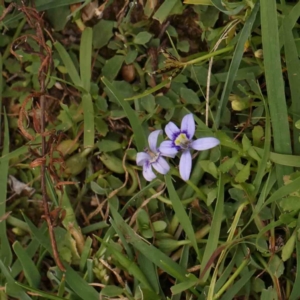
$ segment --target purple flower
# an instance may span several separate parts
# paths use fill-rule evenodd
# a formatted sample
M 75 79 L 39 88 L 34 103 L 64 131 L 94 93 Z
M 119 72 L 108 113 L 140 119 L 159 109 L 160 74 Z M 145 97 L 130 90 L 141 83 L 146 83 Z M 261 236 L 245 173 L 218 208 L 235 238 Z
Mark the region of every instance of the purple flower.
M 200 151 L 207 150 L 212 148 L 216 146 L 220 143 L 218 139 L 211 137 L 200 138 L 196 140 L 192 141 L 195 131 L 195 124 L 193 114 L 188 114 L 182 119 L 181 128 L 180 130 L 173 122 L 169 122 L 166 126 L 165 131 L 170 140 L 162 142 L 160 146 L 160 151 L 161 155 L 170 157 L 174 157 L 179 151 L 183 151 L 180 159 L 179 168 L 180 174 L 183 180 L 188 180 L 190 176 L 192 165 L 192 157 L 190 152 L 192 149 Z
M 160 149 L 156 147 L 157 143 L 158 136 L 162 133 L 162 130 L 156 130 L 151 133 L 150 134 L 148 138 L 149 148 L 151 149 L 146 149 L 144 150 L 146 151 L 137 153 L 136 162 L 138 166 L 143 166 L 143 174 L 144 178 L 148 181 L 152 181 L 156 176 L 152 169 L 152 165 L 156 171 L 162 174 L 166 174 L 170 169 L 170 168 L 167 162 L 162 156 L 160 152 Z

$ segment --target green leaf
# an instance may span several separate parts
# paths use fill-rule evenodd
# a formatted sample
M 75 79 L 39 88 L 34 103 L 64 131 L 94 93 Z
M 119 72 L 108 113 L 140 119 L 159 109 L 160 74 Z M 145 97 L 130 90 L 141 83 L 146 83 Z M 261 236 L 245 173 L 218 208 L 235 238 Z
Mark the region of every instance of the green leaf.
M 200 103 L 199 97 L 197 95 L 192 89 L 185 88 L 181 88 L 180 91 L 180 95 L 182 99 L 183 99 L 186 104 L 199 105 Z
M 102 72 L 103 76 L 107 77 L 109 81 L 115 79 L 119 72 L 125 59 L 124 56 L 118 55 L 117 55 L 106 61 L 106 63 L 102 69 Z
M 300 87 L 299 83 L 300 79 L 299 68 L 300 70 L 300 64 L 298 50 L 295 41 L 293 33 L 293 24 L 291 27 L 289 23 L 288 7 L 284 3 L 284 13 L 285 17 L 282 24 L 283 32 L 284 44 L 284 48 L 288 75 L 290 91 L 291 91 L 292 104 L 293 120 L 294 125 L 297 121 L 299 117 L 300 113 L 300 105 L 299 107 L 300 99 Z M 293 133 L 293 143 L 294 153 L 300 155 L 300 138 L 299 140 L 300 133 L 300 129 L 294 126 Z M 300 15 L 300 3 L 297 3 L 293 9 L 298 8 L 298 18 Z
M 269 269 L 273 275 L 277 278 L 278 278 L 283 274 L 284 270 L 284 264 L 282 260 L 276 255 L 273 255 L 269 262 L 268 267 L 269 265 Z
M 113 36 L 113 30 L 115 22 L 113 21 L 106 20 L 102 19 L 94 26 L 93 27 L 93 46 L 98 49 L 102 48 L 103 47 L 108 44 L 108 43 Z
M 93 32 L 91 28 L 87 27 L 86 27 L 82 34 L 80 45 L 80 69 L 81 81 L 85 90 L 89 93 L 90 92 L 91 76 L 92 53 L 92 44 Z
M 118 93 L 120 92 L 113 87 L 113 86 L 106 78 L 102 77 L 101 79 L 102 81 L 113 95 L 116 99 L 125 112 L 130 123 L 134 133 L 134 137 L 138 151 L 143 151 L 146 145 L 146 138 L 139 120 L 135 112 L 128 103 L 128 102 L 124 101 L 123 97 Z
M 230 67 L 227 76 L 226 80 L 221 97 L 219 107 L 218 105 L 217 114 L 215 120 L 215 125 L 217 129 L 220 124 L 221 119 L 224 113 L 229 97 L 229 95 L 232 89 L 235 78 L 243 56 L 244 50 L 244 46 L 251 33 L 251 30 L 257 14 L 259 7 L 260 2 L 256 2 L 255 6 L 250 15 L 245 23 L 243 28 L 239 35 L 239 38 L 232 58 Z
M 209 276 L 212 265 L 206 265 L 208 264 L 212 254 L 217 249 L 222 222 L 223 218 L 224 204 L 224 182 L 223 175 L 220 175 L 218 182 L 218 191 L 216 207 L 215 207 L 210 231 L 207 243 L 206 244 L 201 265 L 201 274 L 200 279 L 205 282 Z M 206 269 L 205 274 L 203 271 Z
M 218 177 L 218 171 L 216 165 L 212 162 L 208 160 L 202 160 L 204 161 L 200 161 L 199 164 L 204 171 L 210 174 L 217 179 Z
M 238 155 L 233 156 L 235 157 L 228 158 L 222 162 L 219 168 L 219 170 L 223 173 L 228 173 L 233 167 L 237 161 L 238 161 L 239 157 Z
M 263 289 L 261 295 L 260 299 L 263 300 L 278 300 L 278 297 L 276 289 L 272 287 L 267 288 L 269 289 Z
M 271 120 L 276 120 L 276 122 L 272 122 L 274 148 L 276 152 L 283 154 L 291 154 L 292 152 L 290 138 L 290 131 L 287 116 L 288 115 L 282 74 L 281 59 L 280 53 L 278 31 L 277 8 L 276 3 L 271 0 L 267 1 L 260 1 L 261 5 L 261 18 L 262 40 L 264 57 L 265 73 L 270 112 Z M 277 179 L 279 186 L 283 185 L 283 176 L 292 173 L 292 167 L 277 165 L 276 168 Z
M 24 300 L 32 300 L 21 287 L 16 284 L 14 279 L 11 276 L 10 272 L 5 265 L 4 265 L 2 260 L 0 260 L 0 268 L 2 276 L 6 277 L 5 278 L 6 284 L 6 294 L 17 299 Z
M 185 209 L 173 185 L 170 175 L 165 175 L 166 183 L 168 190 L 169 196 L 171 200 L 174 211 L 178 219 L 188 238 L 191 242 L 198 257 L 199 258 L 199 251 L 193 227 L 192 226 L 191 221 L 185 210 Z
M 194 276 L 188 276 L 190 277 L 185 276 L 186 273 L 184 268 L 181 267 L 176 263 L 168 256 L 163 253 L 155 247 L 139 238 L 135 231 L 131 229 L 129 225 L 125 222 L 114 207 L 110 205 L 110 209 L 114 220 L 121 231 L 126 238 L 127 242 L 133 245 L 136 249 L 142 253 L 151 261 L 157 266 L 164 270 L 172 276 L 182 281 L 187 281 L 191 280 L 195 278 Z
M 134 276 L 135 280 L 136 279 L 144 285 L 147 289 L 152 290 L 152 288 L 147 279 L 136 263 L 124 255 L 118 250 L 120 249 L 115 249 L 114 247 L 109 244 L 106 244 L 106 246 L 110 251 L 115 258 L 128 273 Z
M 135 36 L 133 43 L 134 42 L 135 44 L 139 44 L 143 45 L 149 42 L 152 37 L 152 34 L 148 33 L 150 32 L 144 31 L 139 33 Z
M 80 77 L 74 64 L 70 56 L 65 49 L 59 42 L 55 42 L 54 45 L 59 54 L 60 58 L 61 58 L 71 79 L 73 83 L 76 87 L 81 87 L 82 85 L 82 83 Z
M 89 184 L 91 184 L 91 190 L 95 193 L 99 195 L 107 195 L 108 193 L 108 189 L 103 188 L 96 183 L 96 182 L 93 181 Z
M 190 288 L 196 285 L 197 285 L 198 281 L 198 279 L 193 280 L 195 281 L 184 282 L 177 284 L 171 287 L 171 291 L 173 295 L 179 294 L 180 293 L 184 291 L 186 291 Z
M 118 142 L 110 140 L 108 140 L 104 139 L 97 143 L 97 146 L 101 152 L 112 152 L 116 150 L 121 149 L 122 145 Z
M 162 24 L 170 14 L 173 9 L 177 3 L 179 3 L 180 0 L 165 0 L 167 1 L 163 1 L 161 5 L 155 13 L 153 17 L 153 19 L 155 19 L 159 21 Z
M 238 173 L 235 178 L 235 181 L 239 183 L 243 183 L 249 178 L 250 174 L 250 167 L 251 163 L 249 161 Z
M 86 93 L 82 95 L 82 101 L 84 117 L 84 148 L 92 148 L 94 145 L 95 134 L 94 125 L 94 109 L 91 95 Z
M 31 287 L 33 287 L 37 288 L 40 284 L 41 276 L 35 264 L 31 259 L 31 258 L 25 250 L 18 241 L 13 244 L 13 247 L 14 251 L 18 258 L 23 268 L 23 271 L 26 278 Z
M 115 286 L 111 285 L 107 285 L 101 290 L 100 294 L 107 297 L 116 297 L 122 295 L 124 291 L 122 288 Z
M 285 198 L 280 201 L 280 205 L 284 211 L 295 211 L 300 209 L 300 197 L 294 196 L 290 196 Z
M 9 161 L 5 160 L 0 162 L 0 216 L 4 216 L 6 212 L 7 196 L 7 185 L 9 166 Z M 0 257 L 1 261 L 6 265 L 4 266 L 10 267 L 12 260 L 12 253 L 9 242 L 7 232 L 7 223 L 4 219 L 0 224 L 0 238 L 1 242 L 0 247 Z M 9 154 L 10 137 L 9 132 L 9 126 L 7 116 L 4 110 L 4 137 L 3 146 L 2 157 Z
M 283 247 L 282 250 L 282 259 L 284 262 L 288 260 L 291 256 L 295 249 L 296 237 L 296 235 L 297 231 L 295 230 L 293 234 L 290 237 Z
M 33 288 L 19 282 L 16 282 L 16 285 L 25 289 L 39 296 L 45 298 L 43 299 L 54 300 L 63 300 L 66 298 L 62 298 L 48 293 L 42 291 L 35 288 Z

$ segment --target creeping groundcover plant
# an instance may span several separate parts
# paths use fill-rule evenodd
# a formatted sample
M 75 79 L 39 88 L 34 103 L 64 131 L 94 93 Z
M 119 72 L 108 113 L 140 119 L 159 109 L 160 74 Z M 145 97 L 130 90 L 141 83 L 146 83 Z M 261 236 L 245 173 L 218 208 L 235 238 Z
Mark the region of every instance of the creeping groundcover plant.
M 171 169 L 163 156 L 174 158 L 179 152 L 181 155 L 179 165 L 179 170 L 181 178 L 185 181 L 189 179 L 192 167 L 192 158 L 191 151 L 194 150 L 201 151 L 210 149 L 216 146 L 220 143 L 219 140 L 213 137 L 206 137 L 193 140 L 193 138 L 195 131 L 195 124 L 193 114 L 187 114 L 182 120 L 181 126 L 180 130 L 172 121 L 168 123 L 165 128 L 166 135 L 168 136 L 169 140 L 163 141 L 158 148 L 157 145 L 158 136 L 162 133 L 162 130 L 156 130 L 151 133 L 148 138 L 149 148 L 142 152 L 137 153 L 136 161 L 138 166 L 143 166 L 143 175 L 146 180 L 149 181 L 153 180 L 156 176 L 153 171 L 152 167 L 158 172 L 165 175 Z

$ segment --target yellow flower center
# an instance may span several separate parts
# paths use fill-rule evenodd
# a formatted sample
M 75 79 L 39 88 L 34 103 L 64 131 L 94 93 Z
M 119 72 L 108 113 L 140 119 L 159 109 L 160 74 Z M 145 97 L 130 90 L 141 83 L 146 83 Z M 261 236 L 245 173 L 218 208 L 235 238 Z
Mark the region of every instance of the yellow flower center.
M 182 134 L 179 134 L 177 138 L 175 140 L 175 142 L 174 142 L 176 146 L 185 147 L 188 145 L 189 141 L 189 140 L 186 135 L 185 133 L 180 133 Z

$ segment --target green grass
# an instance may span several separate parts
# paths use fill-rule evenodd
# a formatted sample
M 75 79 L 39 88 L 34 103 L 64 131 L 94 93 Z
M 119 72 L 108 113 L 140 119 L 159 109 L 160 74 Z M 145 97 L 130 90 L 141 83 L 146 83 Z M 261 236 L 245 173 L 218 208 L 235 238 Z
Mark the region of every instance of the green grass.
M 299 33 L 300 4 L 293 0 L 237 1 L 206 0 L 164 1 L 144 1 L 145 5 L 133 6 L 121 1 L 108 1 L 98 8 L 90 5 L 92 1 L 54 1 L 38 0 L 35 7 L 11 7 L 1 22 L 0 57 L 0 153 L 0 265 L 1 299 L 112 299 L 121 298 L 133 300 L 228 299 L 299 299 L 300 254 L 299 229 L 300 178 Z M 142 168 L 136 164 L 137 153 L 147 151 L 149 134 L 155 130 L 162 130 L 157 146 L 167 138 L 165 129 L 171 121 L 179 127 L 184 116 L 192 112 L 195 122 L 195 138 L 217 137 L 221 144 L 211 149 L 193 152 L 191 174 L 188 181 L 181 180 L 179 165 L 180 155 L 167 159 L 171 171 L 165 175 L 155 172 L 156 178 L 150 182 L 145 181 Z M 26 106 L 21 105 L 29 93 L 40 92 L 42 64 L 48 64 L 46 109 L 42 112 L 38 96 Z M 40 170 L 42 163 L 46 164 L 46 198 L 50 211 L 51 227 L 45 220 Z M 45 116 L 46 156 L 41 156 L 40 114 Z M 18 128 L 18 118 L 22 112 L 25 129 L 36 139 L 29 142 Z M 40 60 L 46 54 L 35 41 L 43 37 L 51 52 L 47 60 Z M 0 1 L 0 16 L 8 6 L 8 1 Z M 59 256 L 62 266 L 56 265 Z M 53 242 L 59 251 L 55 254 Z M 152 153 L 152 161 L 158 158 Z

